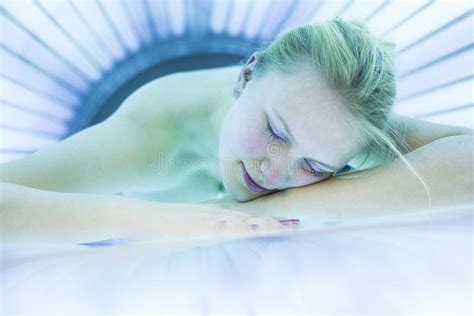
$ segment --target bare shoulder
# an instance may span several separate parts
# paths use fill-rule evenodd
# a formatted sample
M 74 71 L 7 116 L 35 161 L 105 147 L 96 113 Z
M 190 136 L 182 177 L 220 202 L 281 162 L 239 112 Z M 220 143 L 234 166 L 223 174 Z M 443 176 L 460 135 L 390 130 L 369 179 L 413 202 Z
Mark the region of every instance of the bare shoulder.
M 438 139 L 446 137 L 464 134 L 472 134 L 474 130 L 466 127 L 450 125 L 435 123 L 419 119 L 409 117 L 393 112 L 390 119 L 405 136 L 405 143 L 413 150 Z
M 142 86 L 129 96 L 122 104 L 117 112 L 117 115 L 126 115 L 143 124 L 150 122 L 154 123 L 165 115 L 173 116 L 188 115 L 190 111 L 195 112 L 203 112 L 219 105 L 224 96 L 232 94 L 232 85 L 231 78 L 235 67 L 221 67 L 219 68 L 205 69 L 175 73 L 158 78 Z

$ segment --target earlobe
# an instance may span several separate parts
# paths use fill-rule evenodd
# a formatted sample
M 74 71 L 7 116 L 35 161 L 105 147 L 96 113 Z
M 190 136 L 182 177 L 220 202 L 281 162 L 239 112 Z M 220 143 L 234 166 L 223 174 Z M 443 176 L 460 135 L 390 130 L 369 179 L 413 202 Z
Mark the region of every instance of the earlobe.
M 246 84 L 250 79 L 251 81 L 251 70 L 248 69 L 246 64 L 246 66 L 244 66 L 239 75 L 237 83 L 235 84 L 233 94 L 236 99 L 240 96 L 244 89 Z
M 234 88 L 233 93 L 234 98 L 237 99 L 239 98 L 244 88 L 244 83 L 239 78 L 239 81 L 235 84 Z
M 238 80 L 235 86 L 234 87 L 233 94 L 236 99 L 240 96 L 244 89 L 246 85 L 246 83 L 252 79 L 252 73 L 256 63 L 260 54 L 261 53 L 255 52 L 248 58 L 248 59 L 246 63 L 241 70 L 239 76 Z

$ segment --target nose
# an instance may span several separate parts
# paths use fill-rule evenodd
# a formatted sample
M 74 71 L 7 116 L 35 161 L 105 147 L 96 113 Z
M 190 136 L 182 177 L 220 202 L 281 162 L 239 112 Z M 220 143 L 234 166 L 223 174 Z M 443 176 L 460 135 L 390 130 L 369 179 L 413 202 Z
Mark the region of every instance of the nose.
M 288 158 L 284 157 L 264 157 L 260 162 L 260 171 L 262 175 L 263 181 L 264 186 L 268 189 L 272 190 L 277 189 L 283 189 L 291 173 L 291 162 Z

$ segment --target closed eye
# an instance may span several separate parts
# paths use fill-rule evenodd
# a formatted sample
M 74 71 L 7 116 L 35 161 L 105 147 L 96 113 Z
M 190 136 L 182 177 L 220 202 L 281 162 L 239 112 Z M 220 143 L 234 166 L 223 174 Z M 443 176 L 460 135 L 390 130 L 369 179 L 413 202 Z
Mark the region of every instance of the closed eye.
M 308 166 L 309 170 L 308 171 L 313 175 L 316 177 L 323 177 L 326 173 L 326 172 L 318 170 L 317 168 L 313 167 L 309 160 L 308 159 L 304 159 L 304 160 Z
M 267 116 L 267 125 L 266 130 L 268 131 L 269 135 L 269 137 L 273 139 L 278 141 L 285 142 L 285 139 L 277 135 L 274 130 L 271 126 L 270 122 L 269 121 Z

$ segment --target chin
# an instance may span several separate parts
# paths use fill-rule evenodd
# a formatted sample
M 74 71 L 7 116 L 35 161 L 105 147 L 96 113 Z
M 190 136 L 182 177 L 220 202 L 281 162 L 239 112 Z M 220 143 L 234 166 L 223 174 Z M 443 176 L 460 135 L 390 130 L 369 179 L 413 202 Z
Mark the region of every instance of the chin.
M 227 193 L 232 196 L 233 199 L 239 202 L 245 202 L 250 201 L 265 195 L 272 193 L 272 191 L 265 193 L 259 193 L 253 192 L 248 189 L 244 186 L 242 177 L 241 160 L 234 160 L 236 161 L 228 165 L 221 164 L 221 168 L 222 182 L 225 189 Z
M 225 180 L 230 180 L 225 177 L 224 177 L 222 182 L 226 191 L 227 192 L 231 195 L 233 199 L 240 202 L 244 202 L 248 201 L 252 198 L 247 194 L 240 189 L 237 184 L 233 184 Z
M 236 201 L 241 202 L 246 202 L 251 200 L 252 199 L 241 195 L 240 196 L 238 195 L 233 195 L 233 197 Z
M 236 193 L 234 189 L 234 193 L 230 192 L 234 199 L 240 202 L 247 202 L 269 194 L 274 193 L 274 191 L 269 192 L 265 193 L 256 193 L 249 191 L 248 192 L 246 188 L 242 188 L 237 191 Z
M 254 199 L 258 197 L 259 196 L 252 196 L 250 192 L 246 192 L 244 188 L 240 187 L 238 180 L 235 176 L 229 175 L 227 175 L 222 178 L 222 182 L 227 193 L 229 193 L 233 199 L 239 202 L 246 202 Z

